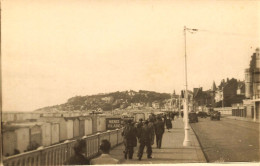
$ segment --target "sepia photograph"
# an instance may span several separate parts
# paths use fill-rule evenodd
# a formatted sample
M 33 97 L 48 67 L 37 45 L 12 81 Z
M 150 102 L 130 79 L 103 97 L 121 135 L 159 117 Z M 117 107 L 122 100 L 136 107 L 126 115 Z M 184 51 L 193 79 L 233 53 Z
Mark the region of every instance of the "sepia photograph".
M 201 0 L 195 1 L 187 0 L 38 0 L 1 0 L 1 82 L 0 86 L 1 124 L 0 165 L 9 166 L 103 165 L 126 164 L 157 164 L 210 165 L 215 164 L 246 165 L 259 165 L 260 161 L 260 49 L 260 0 L 230 0 Z

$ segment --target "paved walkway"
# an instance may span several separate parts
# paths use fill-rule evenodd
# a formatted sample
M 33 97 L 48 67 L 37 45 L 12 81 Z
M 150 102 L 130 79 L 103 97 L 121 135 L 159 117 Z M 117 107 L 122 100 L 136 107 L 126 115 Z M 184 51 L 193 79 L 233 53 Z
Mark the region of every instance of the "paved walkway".
M 124 158 L 123 151 L 124 147 L 125 146 L 121 145 L 115 148 L 111 151 L 111 155 L 116 158 L 119 159 L 122 164 L 154 164 L 165 163 L 163 164 L 170 163 L 204 163 L 207 161 L 206 160 L 197 139 L 191 127 L 189 132 L 190 136 L 191 146 L 189 147 L 185 147 L 183 146 L 184 134 L 184 126 L 182 118 L 179 119 L 174 119 L 176 120 L 172 121 L 173 127 L 169 133 L 166 128 L 164 135 L 163 136 L 162 148 L 157 150 L 156 145 L 153 145 L 153 150 L 152 159 L 147 159 L 146 154 L 144 154 L 142 159 L 140 162 L 137 158 L 137 153 L 139 145 L 135 148 L 134 156 L 132 160 L 125 160 Z M 146 152 L 146 150 L 143 151 Z

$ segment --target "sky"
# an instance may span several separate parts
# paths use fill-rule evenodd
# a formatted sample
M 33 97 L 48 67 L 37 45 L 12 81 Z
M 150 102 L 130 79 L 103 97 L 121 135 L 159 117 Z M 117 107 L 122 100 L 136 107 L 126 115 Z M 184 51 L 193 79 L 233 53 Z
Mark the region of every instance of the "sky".
M 260 5 L 259 1 L 184 1 L 164 0 L 145 1 L 123 0 L 119 1 L 105 0 L 92 1 L 88 0 L 61 1 L 57 0 L 2 0 L 1 7 L 2 54 L 1 58 L 2 68 L 2 89 L 3 111 L 31 111 L 42 107 L 65 103 L 70 97 L 129 90 L 147 90 L 170 93 L 174 90 L 178 93 L 185 88 L 184 27 L 199 29 L 196 33 L 186 33 L 188 86 L 190 90 L 196 87 L 202 87 L 206 90 L 211 88 L 213 81 L 218 85 L 222 79 L 233 78 L 244 80 L 244 69 L 248 68 L 251 55 L 259 45 L 259 20 L 260 16 L 259 9 Z

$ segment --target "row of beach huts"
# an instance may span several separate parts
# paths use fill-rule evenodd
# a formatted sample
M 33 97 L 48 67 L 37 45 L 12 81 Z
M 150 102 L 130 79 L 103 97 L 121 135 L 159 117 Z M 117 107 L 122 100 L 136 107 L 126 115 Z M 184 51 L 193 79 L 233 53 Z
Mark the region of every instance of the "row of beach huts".
M 38 114 L 30 115 L 26 118 L 20 119 L 19 120 L 10 118 L 10 113 L 8 121 L 4 122 L 2 126 L 2 138 L 3 156 L 9 156 L 32 150 L 36 148 L 49 146 L 69 140 L 96 133 L 101 132 L 106 130 L 106 118 L 111 118 L 111 115 L 98 115 L 74 116 L 67 116 L 56 114 Z M 3 117 L 3 119 L 7 117 Z M 113 118 L 116 116 L 112 116 Z
M 109 113 L 107 114 L 92 114 L 87 112 L 59 113 L 32 113 L 34 112 L 26 113 L 19 113 L 2 113 L 2 139 L 3 155 L 7 157 L 13 155 L 40 148 L 64 142 L 68 140 L 76 139 L 85 136 L 97 133 L 98 132 L 102 132 L 107 130 L 106 125 L 106 120 L 110 118 L 122 118 L 124 113 L 121 112 L 113 115 Z M 151 113 L 150 111 L 134 111 L 127 115 L 133 117 L 136 122 L 141 118 L 143 119 L 147 119 Z

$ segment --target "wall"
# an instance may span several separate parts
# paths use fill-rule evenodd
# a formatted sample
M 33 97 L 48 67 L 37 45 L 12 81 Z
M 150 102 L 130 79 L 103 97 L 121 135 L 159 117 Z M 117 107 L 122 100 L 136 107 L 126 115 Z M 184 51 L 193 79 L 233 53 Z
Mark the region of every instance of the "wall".
M 14 121 L 14 115 L 16 114 L 12 113 L 2 113 L 2 122 L 7 122 Z
M 232 115 L 232 107 L 222 107 L 224 108 L 221 107 L 219 108 L 214 108 L 214 111 L 218 111 L 222 114 L 220 115 Z

